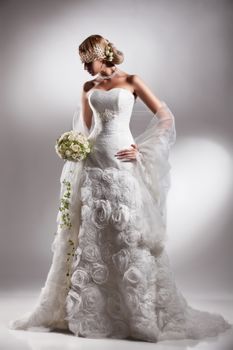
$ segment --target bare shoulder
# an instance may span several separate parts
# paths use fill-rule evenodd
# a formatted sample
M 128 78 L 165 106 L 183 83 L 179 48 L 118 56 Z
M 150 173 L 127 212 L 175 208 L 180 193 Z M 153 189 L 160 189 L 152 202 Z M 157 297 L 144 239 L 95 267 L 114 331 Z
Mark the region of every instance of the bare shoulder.
M 134 74 L 132 75 L 131 76 L 131 83 L 133 87 L 135 92 L 139 97 L 149 108 L 153 113 L 157 113 L 158 109 L 162 107 L 162 102 L 159 97 L 155 95 L 155 94 L 147 83 L 138 74 Z
M 130 75 L 131 82 L 133 86 L 134 86 L 136 90 L 139 89 L 141 89 L 147 87 L 147 86 L 144 80 L 137 74 L 134 74 Z
M 95 80 L 92 80 L 84 82 L 83 87 L 83 95 L 86 95 L 95 85 Z
M 132 76 L 131 74 L 131 83 L 136 93 L 140 96 L 146 95 L 148 96 L 152 96 L 153 94 L 153 92 L 147 83 L 137 74 L 133 74 Z
M 146 84 L 141 77 L 137 74 L 127 74 L 126 79 L 127 82 L 133 87 L 134 91 L 138 94 L 138 92 L 141 92 L 139 91 L 146 87 Z

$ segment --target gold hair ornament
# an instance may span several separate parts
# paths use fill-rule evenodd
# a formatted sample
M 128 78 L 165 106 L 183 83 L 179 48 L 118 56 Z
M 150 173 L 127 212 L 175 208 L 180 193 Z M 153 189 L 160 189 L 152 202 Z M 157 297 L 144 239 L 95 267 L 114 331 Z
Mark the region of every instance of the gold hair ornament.
M 79 52 L 79 53 L 81 60 L 82 63 L 88 63 L 94 61 L 98 59 L 106 59 L 107 61 L 111 61 L 113 60 L 113 56 L 114 54 L 111 45 L 108 44 L 104 49 L 99 45 L 98 44 L 93 48 L 92 52 L 86 51 L 88 52 Z

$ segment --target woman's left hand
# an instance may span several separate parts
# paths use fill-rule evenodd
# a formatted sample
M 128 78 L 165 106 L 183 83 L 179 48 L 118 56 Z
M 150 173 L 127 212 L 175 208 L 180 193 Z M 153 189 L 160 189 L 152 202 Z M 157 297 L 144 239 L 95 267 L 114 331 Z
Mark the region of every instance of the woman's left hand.
M 137 145 L 135 144 L 131 144 L 132 148 L 128 149 L 124 149 L 119 151 L 114 155 L 118 158 L 117 159 L 123 160 L 121 159 L 125 158 L 127 162 L 129 160 L 134 160 L 136 159 L 139 152 L 139 149 Z

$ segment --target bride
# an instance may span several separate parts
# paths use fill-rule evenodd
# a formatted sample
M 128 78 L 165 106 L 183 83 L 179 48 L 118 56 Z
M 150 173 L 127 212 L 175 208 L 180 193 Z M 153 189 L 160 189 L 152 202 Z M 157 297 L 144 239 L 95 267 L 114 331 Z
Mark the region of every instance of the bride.
M 73 129 L 83 133 L 94 146 L 86 158 L 77 162 L 67 160 L 63 167 L 60 180 L 61 184 L 60 201 L 67 203 L 67 207 L 60 207 L 57 217 L 57 232 L 52 244 L 53 258 L 49 272 L 34 309 L 18 319 L 8 322 L 11 329 L 49 329 L 68 330 L 78 337 L 136 339 L 152 342 L 170 339 L 199 339 L 217 335 L 233 326 L 218 314 L 192 308 L 188 303 L 176 284 L 165 248 L 166 238 L 166 199 L 170 184 L 169 150 L 176 140 L 175 120 L 174 116 L 165 102 L 156 97 L 139 76 L 128 74 L 116 67 L 124 61 L 124 55 L 111 42 L 99 35 L 91 35 L 79 45 L 79 54 L 84 67 L 95 78 L 84 84 L 81 99 L 81 108 L 75 112 L 73 119 Z M 153 113 L 153 117 L 143 132 L 133 139 L 129 126 L 136 98 L 140 98 Z

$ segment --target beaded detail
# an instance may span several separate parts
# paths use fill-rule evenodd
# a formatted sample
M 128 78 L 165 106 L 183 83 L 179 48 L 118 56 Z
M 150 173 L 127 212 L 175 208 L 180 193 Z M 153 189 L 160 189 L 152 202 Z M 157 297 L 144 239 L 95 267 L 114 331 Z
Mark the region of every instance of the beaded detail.
M 109 61 L 112 61 L 113 59 L 113 51 L 111 46 L 109 45 L 108 45 L 104 48 L 97 44 L 98 45 L 94 46 L 92 51 L 90 53 L 89 51 L 85 52 L 79 52 L 80 58 L 82 63 L 88 63 L 94 61 L 98 59 L 105 59 Z

